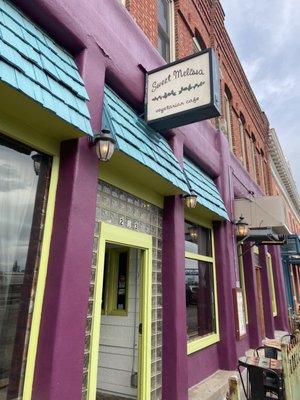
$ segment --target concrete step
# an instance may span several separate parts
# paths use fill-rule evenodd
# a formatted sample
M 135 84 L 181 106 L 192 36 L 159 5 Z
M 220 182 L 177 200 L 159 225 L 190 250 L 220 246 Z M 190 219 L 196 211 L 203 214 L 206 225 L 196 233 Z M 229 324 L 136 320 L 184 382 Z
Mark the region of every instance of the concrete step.
M 218 370 L 212 375 L 198 384 L 189 389 L 189 394 L 188 396 L 189 400 L 224 400 L 228 389 L 228 378 L 231 376 L 238 376 L 237 371 L 228 371 Z

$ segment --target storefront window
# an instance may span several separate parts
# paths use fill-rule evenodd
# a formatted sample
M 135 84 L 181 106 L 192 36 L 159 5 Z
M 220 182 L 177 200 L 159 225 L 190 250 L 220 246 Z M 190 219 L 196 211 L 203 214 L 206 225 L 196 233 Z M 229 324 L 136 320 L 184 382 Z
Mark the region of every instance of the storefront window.
M 245 314 L 246 322 L 248 325 L 248 313 L 247 298 L 245 282 L 244 266 L 243 257 L 243 248 L 242 244 L 239 244 L 237 247 L 237 253 L 239 269 L 240 288 L 241 288 L 243 292 L 243 296 L 245 308 Z
M 185 224 L 185 274 L 186 296 L 186 319 L 188 347 L 188 353 L 199 350 L 219 340 L 218 330 L 217 309 L 217 301 L 215 267 L 213 247 L 212 229 L 187 222 Z
M 187 323 L 187 330 L 188 338 L 191 339 L 210 334 L 210 333 L 215 332 L 215 318 L 214 291 L 213 268 L 211 263 L 186 258 L 185 267 L 186 291 Z
M 51 166 L 51 158 L 19 143 L 12 141 L 4 136 L 0 136 L 0 255 L 0 399 L 5 400 L 19 398 L 22 394 L 22 388 L 32 314 L 38 270 L 46 203 Z

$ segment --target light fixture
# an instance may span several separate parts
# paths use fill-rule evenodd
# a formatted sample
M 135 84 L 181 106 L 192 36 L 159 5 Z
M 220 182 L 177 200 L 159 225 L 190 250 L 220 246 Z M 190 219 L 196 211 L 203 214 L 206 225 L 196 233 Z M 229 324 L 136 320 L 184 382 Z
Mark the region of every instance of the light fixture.
M 195 191 L 191 190 L 190 193 L 183 196 L 186 207 L 191 209 L 196 207 L 197 203 L 197 195 Z
M 190 237 L 193 240 L 191 241 L 196 241 L 198 237 L 198 227 L 193 225 L 188 228 L 188 233 Z
M 42 159 L 42 155 L 37 153 L 35 155 L 34 153 L 31 157 L 33 161 L 33 166 L 35 174 L 38 176 L 40 172 L 40 167 Z
M 99 134 L 94 135 L 94 137 L 90 138 L 90 141 L 91 145 L 95 146 L 96 153 L 98 157 L 99 160 L 105 162 L 109 161 L 109 160 L 113 154 L 115 149 L 115 143 L 116 143 L 115 139 L 111 136 L 110 131 L 111 130 L 106 129 L 102 129 L 101 133 Z
M 249 225 L 248 223 L 244 221 L 244 217 L 241 215 L 239 219 L 236 223 L 236 236 L 240 239 L 246 238 L 248 236 L 249 230 Z

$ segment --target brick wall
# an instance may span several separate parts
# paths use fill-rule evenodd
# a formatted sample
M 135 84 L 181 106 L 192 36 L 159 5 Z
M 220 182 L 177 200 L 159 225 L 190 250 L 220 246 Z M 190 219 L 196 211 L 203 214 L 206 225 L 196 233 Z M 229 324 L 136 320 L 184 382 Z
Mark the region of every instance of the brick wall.
M 157 0 L 126 0 L 126 8 L 131 14 L 134 19 L 155 47 L 157 46 L 158 35 L 157 34 Z
M 266 115 L 261 110 L 241 65 L 225 27 L 224 22 L 225 16 L 219 0 L 174 0 L 175 17 L 174 15 L 176 56 L 177 60 L 194 52 L 194 43 L 193 38 L 195 34 L 200 36 L 207 47 L 213 47 L 219 59 L 221 76 L 221 85 L 223 116 L 211 122 L 226 134 L 226 123 L 231 124 L 232 150 L 237 157 L 245 166 L 253 178 L 268 195 L 270 191 L 270 177 L 268 141 L 269 124 Z M 126 0 L 126 6 L 138 24 L 153 44 L 157 46 L 157 0 Z M 224 101 L 225 85 L 230 92 L 230 121 L 226 122 L 224 112 L 225 106 Z M 243 159 L 243 148 L 239 125 L 239 118 L 243 115 L 245 157 Z M 256 157 L 251 156 L 253 150 Z M 254 165 L 256 161 L 256 172 Z

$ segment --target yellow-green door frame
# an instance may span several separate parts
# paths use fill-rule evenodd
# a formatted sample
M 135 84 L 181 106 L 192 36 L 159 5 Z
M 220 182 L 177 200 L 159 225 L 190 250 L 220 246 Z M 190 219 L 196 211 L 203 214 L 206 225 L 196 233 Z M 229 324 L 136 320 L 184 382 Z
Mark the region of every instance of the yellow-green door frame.
M 141 270 L 140 300 L 141 308 L 142 335 L 140 337 L 139 346 L 138 379 L 138 400 L 150 400 L 151 388 L 151 319 L 152 297 L 152 237 L 149 235 L 102 222 L 100 225 L 96 275 L 95 280 L 94 303 L 92 314 L 90 354 L 88 377 L 88 400 L 95 400 L 96 395 L 100 336 L 101 314 L 101 307 L 103 282 L 105 251 L 106 243 L 111 243 L 136 248 L 143 250 Z

